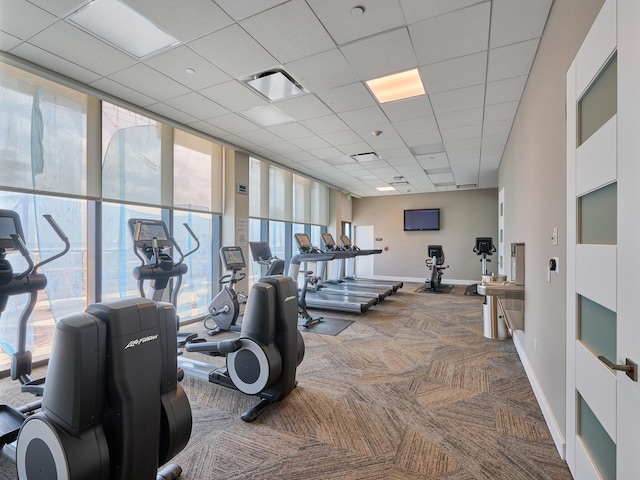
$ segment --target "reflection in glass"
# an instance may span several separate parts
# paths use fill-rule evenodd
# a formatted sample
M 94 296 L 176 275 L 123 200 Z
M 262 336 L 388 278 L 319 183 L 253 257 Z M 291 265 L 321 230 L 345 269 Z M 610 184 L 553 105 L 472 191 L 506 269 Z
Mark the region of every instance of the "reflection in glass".
M 616 446 L 584 399 L 580 395 L 579 404 L 579 434 L 587 450 L 598 469 L 601 476 L 604 480 L 616 480 Z
M 594 244 L 617 245 L 617 183 L 612 183 L 580 197 L 578 206 L 579 226 L 579 237 L 578 242 L 582 244 Z
M 579 296 L 579 339 L 596 355 L 602 355 L 614 361 L 617 357 L 616 339 L 617 323 L 617 318 L 616 313 L 583 296 Z

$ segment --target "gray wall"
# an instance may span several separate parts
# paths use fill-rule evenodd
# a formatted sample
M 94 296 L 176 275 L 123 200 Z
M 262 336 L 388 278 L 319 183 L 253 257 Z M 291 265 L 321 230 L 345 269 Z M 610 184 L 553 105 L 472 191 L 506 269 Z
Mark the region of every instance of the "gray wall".
M 565 438 L 565 367 L 566 245 L 566 130 L 565 119 L 566 73 L 580 45 L 604 1 L 600 0 L 555 0 L 501 163 L 499 174 L 499 185 L 505 189 L 505 241 L 507 245 L 516 241 L 525 242 L 525 330 L 517 334 L 516 341 L 522 344 L 521 356 L 530 366 L 560 432 Z M 546 265 L 551 257 L 560 257 L 560 274 L 547 283 Z M 552 227 L 558 227 L 559 243 L 555 247 L 551 241 Z
M 476 236 L 491 236 L 497 244 L 498 221 L 497 217 L 498 201 L 496 189 L 484 189 L 450 192 L 374 197 L 352 200 L 352 219 L 354 225 L 373 225 L 375 237 L 383 239 L 374 243 L 377 248 L 389 247 L 380 255 L 375 256 L 374 267 L 374 275 L 378 277 L 393 277 L 423 281 L 429 275 L 424 263 L 427 255 L 427 244 L 442 244 L 449 268 L 445 272 L 443 279 L 445 284 L 448 280 L 473 281 L 480 280 L 481 272 L 479 257 L 472 252 Z M 440 231 L 403 232 L 403 210 L 419 208 L 440 208 L 441 220 Z M 497 255 L 493 255 L 494 259 L 488 269 L 497 272 Z

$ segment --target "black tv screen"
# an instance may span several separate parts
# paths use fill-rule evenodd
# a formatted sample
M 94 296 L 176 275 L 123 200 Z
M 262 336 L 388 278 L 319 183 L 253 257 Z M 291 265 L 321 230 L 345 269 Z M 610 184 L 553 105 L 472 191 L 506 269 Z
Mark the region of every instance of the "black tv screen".
M 404 231 L 415 231 L 436 230 L 440 229 L 440 208 L 431 208 L 429 209 L 420 209 L 404 210 Z

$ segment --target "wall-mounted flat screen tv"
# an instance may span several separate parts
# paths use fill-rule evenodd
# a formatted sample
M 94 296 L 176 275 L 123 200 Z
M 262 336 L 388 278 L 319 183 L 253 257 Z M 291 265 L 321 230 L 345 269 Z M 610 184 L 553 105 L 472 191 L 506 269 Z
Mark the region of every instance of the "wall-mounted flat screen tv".
M 415 231 L 438 230 L 440 229 L 440 208 L 430 208 L 428 209 L 418 209 L 404 210 L 404 231 Z

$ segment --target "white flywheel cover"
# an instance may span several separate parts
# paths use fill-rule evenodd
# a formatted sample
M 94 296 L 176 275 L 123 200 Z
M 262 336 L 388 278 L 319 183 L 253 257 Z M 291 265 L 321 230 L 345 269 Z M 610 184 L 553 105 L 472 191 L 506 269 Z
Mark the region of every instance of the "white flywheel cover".
M 26 478 L 26 453 L 31 442 L 36 439 L 42 440 L 47 446 L 52 456 L 57 474 L 56 480 L 69 480 L 70 476 L 64 450 L 59 438 L 56 433 L 47 422 L 37 417 L 32 417 L 24 423 L 20 432 L 17 443 L 16 456 L 16 462 L 19 479 Z
M 261 346 L 251 340 L 241 338 L 242 344 L 241 350 L 227 354 L 226 361 L 228 373 L 234 384 L 241 392 L 252 395 L 260 393 L 266 387 L 270 374 L 270 367 L 268 359 Z M 247 383 L 240 378 L 235 368 L 235 364 L 236 356 L 244 351 L 248 351 L 253 354 L 259 365 L 259 375 L 255 382 L 251 383 Z

